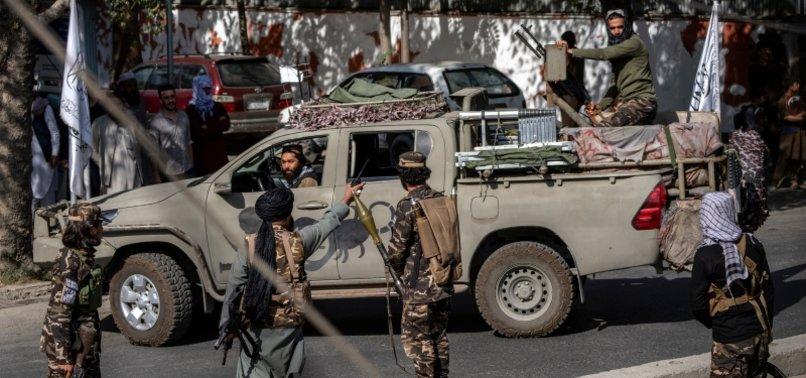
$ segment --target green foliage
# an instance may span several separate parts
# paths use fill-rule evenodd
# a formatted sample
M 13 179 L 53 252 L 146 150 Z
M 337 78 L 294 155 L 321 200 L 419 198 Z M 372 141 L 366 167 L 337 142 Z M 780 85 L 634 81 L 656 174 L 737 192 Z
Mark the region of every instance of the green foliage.
M 165 12 L 164 1 L 158 0 L 107 0 L 108 11 L 113 21 L 118 23 L 123 29 L 128 22 L 138 22 L 142 25 L 142 31 L 145 33 L 158 33 L 162 31 L 165 26 Z M 144 22 L 138 21 L 138 16 L 143 16 L 143 20 L 148 20 Z

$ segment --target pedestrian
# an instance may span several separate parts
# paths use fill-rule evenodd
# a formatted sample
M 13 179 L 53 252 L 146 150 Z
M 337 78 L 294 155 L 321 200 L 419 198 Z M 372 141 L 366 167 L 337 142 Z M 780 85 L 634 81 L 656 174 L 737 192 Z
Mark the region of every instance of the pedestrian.
M 212 81 L 208 75 L 200 75 L 193 79 L 192 99 L 186 108 L 186 112 L 190 122 L 195 171 L 200 177 L 214 172 L 225 165 L 228 161 L 223 133 L 230 128 L 230 120 L 226 110 L 223 105 L 213 100 L 212 93 Z
M 584 49 L 568 48 L 568 54 L 572 57 L 578 58 L 610 61 L 613 71 L 613 81 L 598 104 L 590 103 L 586 105 L 586 111 L 596 126 L 614 126 L 643 125 L 653 123 L 657 110 L 657 100 L 649 60 L 649 50 L 634 31 L 625 11 L 620 9 L 607 11 L 606 22 L 608 38 L 608 47 L 596 49 Z M 569 47 L 567 41 L 559 40 L 557 45 Z
M 95 120 L 92 125 L 93 141 L 93 158 L 99 166 L 100 183 L 99 194 L 111 194 L 129 190 L 143 186 L 144 180 L 144 174 L 142 152 L 139 141 L 132 132 L 132 128 L 137 126 L 122 126 L 107 113 Z M 124 106 L 122 110 L 132 117 L 136 117 L 132 110 Z M 118 105 L 122 105 L 120 98 L 112 98 Z
M 40 341 L 40 349 L 46 354 L 48 362 L 48 377 L 71 377 L 75 376 L 100 377 L 100 351 L 101 337 L 99 317 L 97 309 L 101 304 L 103 279 L 103 271 L 94 261 L 95 247 L 100 244 L 103 228 L 100 210 L 97 206 L 87 203 L 79 203 L 71 206 L 68 212 L 68 222 L 62 237 L 64 247 L 53 264 L 51 294 L 46 313 Z M 78 374 L 82 370 L 84 375 Z
M 282 186 L 271 188 L 259 197 L 255 205 L 255 210 L 262 223 L 256 237 L 253 249 L 237 255 L 231 269 L 220 321 L 220 333 L 227 333 L 227 324 L 232 314 L 230 308 L 236 308 L 243 312 L 248 324 L 248 330 L 259 346 L 259 355 L 251 359 L 242 348 L 236 370 L 236 377 L 284 377 L 300 375 L 305 361 L 302 327 L 304 323 L 301 301 L 310 302 L 310 288 L 304 267 L 307 257 L 318 248 L 349 213 L 348 205 L 353 201 L 354 193 L 362 188 L 363 184 L 353 186 L 347 185 L 341 203 L 333 204 L 320 221 L 295 231 L 292 213 L 294 198 L 292 191 Z M 258 259 L 283 279 L 289 290 L 281 292 L 251 264 Z
M 193 170 L 193 154 L 191 143 L 189 119 L 184 111 L 176 109 L 176 89 L 171 85 L 162 85 L 157 90 L 161 106 L 160 111 L 152 117 L 150 124 L 150 131 L 156 143 L 167 155 L 167 161 L 165 161 L 165 172 L 160 172 L 155 178 L 156 182 L 170 182 L 170 176 L 185 178 L 195 176 Z
M 778 106 L 781 116 L 779 155 L 774 174 L 774 180 L 777 189 L 786 185 L 791 189 L 799 189 L 799 173 L 806 158 L 806 109 L 800 95 L 800 82 L 794 81 L 788 85 L 787 90 L 778 102 Z M 806 189 L 806 185 L 800 187 Z
M 416 226 L 415 206 L 418 200 L 443 196 L 431 188 L 426 183 L 431 171 L 426 165 L 426 156 L 418 152 L 405 152 L 399 156 L 398 169 L 400 180 L 407 194 L 397 205 L 394 216 L 393 227 L 389 250 L 390 263 L 408 288 L 404 297 L 401 324 L 401 339 L 406 355 L 414 361 L 416 375 L 420 377 L 447 377 L 449 368 L 449 347 L 447 335 L 447 328 L 453 290 L 452 281 L 442 285 L 436 284 L 421 245 Z
M 149 134 L 149 122 L 145 104 L 141 97 L 135 75 L 130 70 L 120 75 L 116 82 L 114 94 L 122 101 L 123 108 L 129 110 L 131 115 L 138 121 L 138 124 L 127 125 L 132 130 L 136 127 L 143 131 L 145 136 Z M 141 158 L 140 163 L 142 186 L 154 184 L 154 178 L 157 172 L 157 168 L 148 157 L 145 144 L 138 140 L 139 149 L 138 154 Z M 131 135 L 135 135 L 133 131 Z
M 45 93 L 37 92 L 31 108 L 32 116 L 33 137 L 31 142 L 32 158 L 31 186 L 33 196 L 32 209 L 49 205 L 55 202 L 56 189 L 58 184 L 54 177 L 54 172 L 59 162 L 60 134 L 54 111 L 49 102 Z
M 703 197 L 700 213 L 700 223 L 704 240 L 695 254 L 691 280 L 690 301 L 695 318 L 707 327 L 712 329 L 711 377 L 723 376 L 740 377 L 754 376 L 763 369 L 769 356 L 768 347 L 772 339 L 773 301 L 773 290 L 772 279 L 763 245 L 751 233 L 743 233 L 737 222 L 733 196 L 725 192 L 711 192 Z

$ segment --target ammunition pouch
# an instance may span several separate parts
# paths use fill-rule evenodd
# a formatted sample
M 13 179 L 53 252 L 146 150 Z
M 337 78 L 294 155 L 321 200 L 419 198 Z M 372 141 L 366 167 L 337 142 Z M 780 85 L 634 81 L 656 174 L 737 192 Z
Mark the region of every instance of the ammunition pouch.
M 722 289 L 712 283 L 708 293 L 710 315 L 713 317 L 733 307 L 749 303 L 752 305 L 761 324 L 765 331 L 768 331 L 770 323 L 767 318 L 768 310 L 766 301 L 763 294 L 763 287 L 770 278 L 766 273 L 759 270 L 757 264 L 751 259 L 747 257 L 746 252 L 747 236 L 743 234 L 736 246 L 748 271 L 748 276 L 750 279 L 750 287 L 745 288 L 745 294 L 737 297 L 730 296 Z
M 443 286 L 458 280 L 462 275 L 461 252 L 458 227 L 458 219 L 455 204 L 451 197 L 441 196 L 432 198 L 419 200 L 415 205 L 416 225 L 424 258 L 428 261 L 428 266 L 436 285 Z
M 84 284 L 79 287 L 77 306 L 84 311 L 95 311 L 101 306 L 102 298 L 102 286 L 104 279 L 103 269 L 99 267 L 95 267 L 89 273 Z

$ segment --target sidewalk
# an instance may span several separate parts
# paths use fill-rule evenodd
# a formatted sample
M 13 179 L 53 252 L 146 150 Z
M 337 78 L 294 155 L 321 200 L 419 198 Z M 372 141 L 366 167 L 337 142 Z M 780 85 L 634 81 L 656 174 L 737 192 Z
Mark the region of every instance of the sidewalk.
M 709 375 L 710 353 L 705 353 L 699 355 L 653 362 L 641 365 L 598 373 L 584 377 L 608 378 L 615 377 L 637 376 L 641 377 L 672 378 L 705 377 Z M 806 377 L 806 333 L 774 341 L 770 344 L 770 361 L 790 377 Z

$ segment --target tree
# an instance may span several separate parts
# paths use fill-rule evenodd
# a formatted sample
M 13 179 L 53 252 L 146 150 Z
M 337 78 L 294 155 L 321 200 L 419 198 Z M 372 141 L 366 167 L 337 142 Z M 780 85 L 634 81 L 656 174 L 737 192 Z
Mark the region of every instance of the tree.
M 141 34 L 155 34 L 162 31 L 166 23 L 164 2 L 160 0 L 109 0 L 105 2 L 110 16 L 114 23 L 113 32 L 113 59 L 114 65 L 112 78 L 115 78 L 142 61 L 141 57 L 142 47 Z
M 32 36 L 24 26 L 5 5 L 0 5 L 0 30 L 5 30 L 0 35 L 0 95 L 0 179 L 0 246 L 0 282 L 13 281 L 26 276 L 31 276 L 35 270 L 32 261 L 32 216 L 31 207 L 32 195 L 30 181 L 32 166 L 30 110 L 33 94 L 34 45 Z M 39 14 L 41 20 L 48 23 L 62 16 L 69 7 L 69 0 L 59 0 Z M 38 1 L 33 0 L 21 1 L 33 9 Z
M 380 25 L 378 33 L 380 42 L 379 45 L 381 54 L 379 60 L 381 64 L 388 64 L 392 53 L 390 22 L 391 12 L 391 6 L 389 2 L 391 0 L 379 0 Z
M 245 0 L 237 0 L 237 11 L 239 20 L 241 43 L 241 53 L 247 55 L 251 55 L 251 42 L 249 39 L 247 19 L 246 17 Z
M 31 208 L 32 195 L 30 181 L 32 166 L 30 107 L 33 95 L 34 42 L 31 34 L 14 14 L 4 5 L 0 5 L 0 30 L 6 31 L 0 34 L 0 194 L 0 271 L 0 282 L 9 282 L 34 275 L 36 270 L 32 260 L 32 230 L 33 220 Z M 114 0 L 106 2 L 113 20 L 127 30 L 136 30 L 135 44 L 128 44 L 132 49 L 139 44 L 139 32 L 158 30 L 163 26 L 164 11 L 159 0 Z M 69 8 L 70 0 L 57 0 L 38 14 L 41 21 L 47 24 L 63 16 Z M 139 15 L 144 12 L 150 20 L 158 20 L 141 28 Z M 12 0 L 20 2 L 35 10 L 38 0 Z

